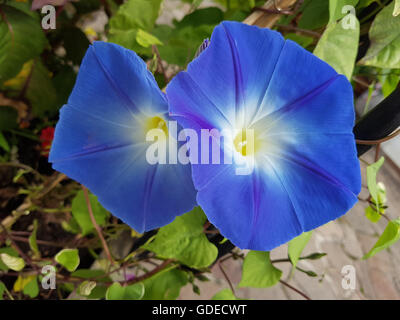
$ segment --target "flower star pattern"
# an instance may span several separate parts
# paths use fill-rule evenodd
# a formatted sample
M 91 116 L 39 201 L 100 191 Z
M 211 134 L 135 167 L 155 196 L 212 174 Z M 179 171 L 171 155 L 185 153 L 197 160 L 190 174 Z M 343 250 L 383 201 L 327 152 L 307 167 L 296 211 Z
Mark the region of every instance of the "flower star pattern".
M 251 174 L 237 175 L 238 164 L 192 164 L 192 174 L 195 187 L 198 191 L 197 201 L 211 222 L 220 230 L 222 234 L 240 248 L 266 251 L 274 248 L 305 232 L 324 224 L 346 213 L 355 203 L 361 187 L 360 169 L 353 134 L 354 116 L 353 97 L 351 85 L 344 76 L 337 74 L 333 68 L 290 40 L 285 41 L 278 32 L 234 22 L 224 22 L 214 29 L 209 46 L 188 67 L 187 71 L 179 73 L 168 85 L 167 92 L 171 115 L 186 129 L 195 129 L 200 137 L 200 130 L 214 128 L 220 131 L 237 132 L 227 136 L 219 146 L 221 153 L 255 164 Z M 241 133 L 251 129 L 254 133 L 254 143 L 251 149 L 244 149 L 246 140 Z
M 150 164 L 146 161 L 146 154 L 149 144 L 146 140 L 146 133 L 151 129 L 162 129 L 168 136 L 168 106 L 165 96 L 158 87 L 152 74 L 147 70 L 146 65 L 135 53 L 114 44 L 95 42 L 88 50 L 81 66 L 76 84 L 67 104 L 60 110 L 60 119 L 57 125 L 49 159 L 55 169 L 62 172 L 86 186 L 97 196 L 101 204 L 109 211 L 139 232 L 150 230 L 164 225 L 172 221 L 176 216 L 192 209 L 195 205 L 195 190 L 191 179 L 190 165 L 172 165 Z

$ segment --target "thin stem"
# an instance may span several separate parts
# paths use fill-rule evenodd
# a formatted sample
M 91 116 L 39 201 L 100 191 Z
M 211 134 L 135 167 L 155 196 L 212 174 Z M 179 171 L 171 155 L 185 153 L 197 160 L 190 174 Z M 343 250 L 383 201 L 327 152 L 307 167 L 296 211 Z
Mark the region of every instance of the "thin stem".
M 219 261 L 218 264 L 218 266 L 220 270 L 224 276 L 224 277 L 228 283 L 229 286 L 233 294 L 235 295 L 235 292 L 234 287 L 228 276 L 223 267 L 221 261 Z
M 135 278 L 130 281 L 126 282 L 128 284 L 132 284 L 137 283 L 149 278 L 154 275 L 156 274 L 165 268 L 174 261 L 171 259 L 167 259 L 161 264 L 156 267 L 152 270 L 148 272 L 141 276 Z
M 276 24 L 276 28 L 277 27 L 283 30 L 289 31 L 293 31 L 305 34 L 318 39 L 321 37 L 321 34 L 320 34 L 316 32 L 304 29 L 291 25 L 286 25 Z
M 400 129 L 390 135 L 381 139 L 377 140 L 364 140 L 356 139 L 356 143 L 358 144 L 365 145 L 376 145 L 389 140 L 399 135 L 400 133 Z
M 165 69 L 163 65 L 161 57 L 157 46 L 155 45 L 153 45 L 152 48 L 153 53 L 156 55 L 157 59 L 157 64 L 161 71 L 164 77 L 165 82 L 168 83 L 169 81 L 169 77 L 168 77 Z
M 94 227 L 95 227 L 97 233 L 101 241 L 107 257 L 111 264 L 115 263 L 114 262 L 107 244 L 103 236 L 102 231 L 100 227 L 95 220 L 90 201 L 87 188 L 82 185 L 82 187 L 84 195 L 87 205 L 89 213 L 90 218 Z
M 279 282 L 290 289 L 294 291 L 303 297 L 307 300 L 313 300 L 309 297 L 304 293 L 298 289 L 292 286 L 286 282 L 282 280 L 279 280 Z

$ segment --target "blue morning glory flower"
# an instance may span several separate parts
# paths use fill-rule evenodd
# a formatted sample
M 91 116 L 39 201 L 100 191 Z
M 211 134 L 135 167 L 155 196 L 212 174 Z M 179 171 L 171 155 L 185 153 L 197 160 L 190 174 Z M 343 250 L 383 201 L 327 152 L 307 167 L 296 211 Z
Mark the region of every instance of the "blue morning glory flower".
M 149 129 L 161 129 L 168 135 L 168 106 L 165 96 L 159 89 L 152 74 L 147 70 L 146 65 L 134 52 L 113 44 L 97 42 L 88 49 L 81 66 L 76 84 L 67 104 L 61 110 L 49 159 L 55 169 L 62 172 L 86 186 L 97 196 L 101 204 L 112 213 L 139 232 L 150 230 L 164 225 L 172 221 L 174 217 L 192 209 L 195 204 L 195 190 L 191 179 L 190 165 L 171 165 L 149 164 L 146 158 L 146 151 L 149 145 L 145 138 Z
M 222 142 L 212 135 L 210 139 L 216 142 L 222 154 L 239 158 L 241 162 L 214 164 L 192 163 L 192 175 L 195 187 L 198 191 L 197 201 L 213 224 L 238 247 L 256 250 L 269 250 L 288 241 L 301 233 L 315 228 L 346 213 L 355 203 L 361 187 L 360 169 L 353 135 L 354 115 L 352 87 L 345 77 L 336 73 L 333 68 L 290 40 L 285 41 L 278 32 L 234 22 L 224 22 L 214 29 L 209 46 L 188 67 L 187 71 L 179 73 L 166 88 L 170 107 L 170 114 L 186 129 L 192 129 L 201 134 L 200 129 L 213 129 L 236 133 L 224 136 Z M 253 131 L 253 147 L 246 148 L 246 130 Z M 237 168 L 252 163 L 250 174 L 238 174 Z

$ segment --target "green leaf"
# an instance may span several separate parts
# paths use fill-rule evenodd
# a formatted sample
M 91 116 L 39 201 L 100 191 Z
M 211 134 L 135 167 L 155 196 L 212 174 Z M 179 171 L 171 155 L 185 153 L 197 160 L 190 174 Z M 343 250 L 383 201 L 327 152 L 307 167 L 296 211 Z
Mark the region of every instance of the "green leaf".
M 30 236 L 29 237 L 29 244 L 32 251 L 34 255 L 34 257 L 40 257 L 40 252 L 37 243 L 37 235 L 38 223 L 36 218 L 33 223 L 33 230 Z
M 200 207 L 196 207 L 192 211 L 181 216 L 176 217 L 174 221 L 170 224 L 161 228 L 156 235 L 153 241 L 143 246 L 143 248 L 152 251 L 161 257 L 175 259 L 190 267 L 197 268 L 207 267 L 214 262 L 217 257 L 218 251 L 214 244 L 210 243 L 203 231 L 203 226 L 207 219 Z
M 37 116 L 43 116 L 46 112 L 55 113 L 58 109 L 56 104 L 57 100 L 57 94 L 53 85 L 50 71 L 37 59 L 34 64 L 30 81 L 26 91 L 26 98 L 31 102 L 32 108 L 33 113 Z
M 378 184 L 377 182 L 377 192 L 378 206 L 376 203 L 374 199 L 372 199 L 372 204 L 365 209 L 365 214 L 368 219 L 372 222 L 375 223 L 379 221 L 385 212 L 387 198 L 386 197 L 386 189 L 383 183 L 379 182 Z
M 384 162 L 384 157 L 381 157 L 376 163 L 372 164 L 367 167 L 367 182 L 368 188 L 372 198 L 378 205 L 378 209 L 379 211 L 379 207 L 378 188 L 376 178 L 379 170 L 383 164 Z
M 303 47 L 305 48 L 312 44 L 314 40 L 312 37 L 305 36 L 296 34 L 297 33 L 289 33 L 285 35 L 285 39 L 289 39 L 297 43 Z
M 76 74 L 71 66 L 67 65 L 61 68 L 55 75 L 52 79 L 53 85 L 57 93 L 57 99 L 56 106 L 60 107 L 67 103 L 68 98 L 74 86 L 76 79 Z
M 174 28 L 164 25 L 160 25 L 153 30 L 153 34 L 165 44 L 158 48 L 162 59 L 171 64 L 175 64 L 184 67 L 192 60 L 197 50 L 205 38 L 210 38 L 210 37 L 215 25 L 201 25 L 196 27 L 188 26 L 180 28 Z
M 6 253 L 11 256 L 16 257 L 18 257 L 18 254 L 16 250 L 15 250 L 11 247 L 2 247 L 4 248 L 0 248 L 0 254 L 2 253 Z M 0 259 L 0 271 L 8 271 L 9 268 L 3 263 L 1 257 Z
M 374 207 L 368 206 L 369 207 L 365 208 L 365 214 L 366 218 L 368 218 L 371 222 L 375 223 L 379 221 L 380 220 L 382 216 L 378 213 L 378 211 L 373 208 Z
M 2 281 L 0 281 L 0 301 L 3 300 L 3 296 L 6 289 L 6 287 Z
M 71 273 L 71 277 L 76 277 L 86 279 L 96 279 L 96 281 L 101 282 L 107 282 L 112 280 L 106 275 L 106 274 L 103 270 L 95 269 L 79 269 Z
M 10 151 L 10 147 L 2 132 L 0 130 L 0 146 L 4 151 L 8 152 Z
M 6 253 L 1 253 L 0 256 L 0 258 L 4 264 L 5 265 L 10 269 L 16 271 L 20 271 L 25 267 L 25 263 L 23 259 L 18 257 L 15 257 Z
M 34 278 L 24 286 L 23 291 L 24 294 L 29 296 L 32 299 L 37 297 L 39 293 L 39 289 L 37 276 L 34 276 Z
M 61 265 L 65 267 L 68 271 L 72 272 L 76 270 L 79 265 L 80 261 L 78 249 L 63 249 L 55 256 L 55 260 Z
M 37 14 L 33 13 L 36 17 L 36 18 L 22 11 L 10 6 L 0 4 L 0 7 L 6 20 L 0 18 L 0 83 L 16 76 L 19 72 L 25 62 L 39 55 L 44 48 L 47 42 L 43 31 L 41 28 Z M 25 4 L 28 9 L 30 4 Z
M 377 253 L 387 248 L 396 242 L 400 239 L 400 218 L 398 218 L 398 219 L 390 221 L 382 234 L 374 246 L 363 258 L 363 259 L 367 259 L 373 256 Z
M 76 65 L 80 65 L 81 62 L 90 44 L 90 43 L 85 34 L 82 30 L 76 27 L 71 27 L 67 28 L 64 28 L 62 32 L 63 40 L 63 45 L 66 51 L 66 58 L 71 61 Z
M 217 293 L 212 297 L 212 300 L 241 300 L 237 298 L 236 297 L 231 290 L 232 289 L 225 288 L 227 289 L 223 289 Z
M 329 0 L 329 22 L 337 22 L 335 21 L 342 19 L 346 14 L 347 16 L 348 12 L 343 13 L 342 11 L 345 5 L 346 6 L 350 6 L 355 7 L 357 4 L 359 0 Z
M 241 287 L 251 287 L 260 288 L 269 287 L 273 286 L 278 283 L 282 275 L 282 271 L 278 269 L 273 266 L 270 260 L 270 252 L 250 251 L 246 256 L 243 265 L 242 278 L 238 286 Z
M 13 129 L 17 127 L 17 118 L 18 114 L 15 108 L 8 106 L 0 106 L 0 130 L 8 130 Z
M 92 223 L 87 206 L 86 200 L 84 194 L 82 190 L 80 190 L 75 197 L 72 202 L 72 214 L 74 218 L 81 228 L 84 236 L 96 230 Z M 108 213 L 102 206 L 98 201 L 96 196 L 92 194 L 89 194 L 89 198 L 91 205 L 94 217 L 96 221 L 99 226 L 104 226 L 107 220 Z
M 106 295 L 106 299 L 109 300 L 139 300 L 143 297 L 144 291 L 144 286 L 142 283 L 138 283 L 131 285 L 123 286 L 122 287 L 120 283 L 116 282 L 115 281 L 107 290 Z
M 393 17 L 393 14 L 395 2 L 393 1 L 390 5 L 386 6 L 382 11 L 377 14 L 373 22 L 369 31 L 369 37 L 371 44 L 366 54 L 360 63 L 365 65 L 383 68 L 400 68 L 400 16 Z
M 188 283 L 188 278 L 186 273 L 180 270 L 176 269 L 171 269 L 159 273 L 150 278 L 143 281 L 145 288 L 145 292 L 142 300 L 174 300 L 178 298 L 180 293 L 181 288 Z
M 393 16 L 395 16 L 395 17 L 399 15 L 400 13 L 400 0 L 396 0 L 394 1 L 395 3 L 393 12 Z
M 359 23 L 356 17 L 354 15 L 355 29 L 350 28 L 348 29 L 343 28 L 342 21 L 330 23 L 325 30 L 320 39 L 314 51 L 314 54 L 332 66 L 338 73 L 343 74 L 349 79 L 350 79 L 353 73 L 354 66 L 358 50 L 358 46 L 360 29 Z
M 85 296 L 89 296 L 92 292 L 92 290 L 96 287 L 96 283 L 95 281 L 91 281 L 85 280 L 87 281 L 83 281 L 79 286 L 78 291 L 80 295 Z
M 386 75 L 383 77 L 379 77 L 382 84 L 382 93 L 385 98 L 389 96 L 396 88 L 399 83 L 400 79 L 400 75 L 399 74 L 395 74 L 391 73 L 387 75 Z
M 196 10 L 191 13 L 187 15 L 180 21 L 175 23 L 176 28 L 182 28 L 190 26 L 193 27 L 197 27 L 203 25 L 216 25 L 220 23 L 224 18 L 224 14 L 222 10 L 216 7 L 210 7 L 208 8 L 204 8 Z
M 141 50 L 141 46 L 137 41 L 137 34 L 139 29 L 148 33 L 152 31 L 156 20 L 159 14 L 161 4 L 162 0 L 155 0 L 151 1 L 145 0 L 129 0 L 120 6 L 116 14 L 110 19 L 109 24 L 110 28 L 109 31 L 108 40 L 115 43 L 137 52 Z M 140 34 L 138 39 L 141 39 Z
M 297 263 L 300 257 L 302 252 L 306 246 L 310 239 L 312 235 L 312 231 L 308 231 L 310 232 L 305 232 L 293 239 L 288 243 L 288 254 L 292 264 L 294 268 L 297 266 Z
M 302 14 L 298 24 L 299 28 L 312 30 L 320 28 L 324 26 L 328 23 L 329 17 L 329 2 L 326 0 L 320 1 L 322 0 L 306 0 L 302 6 Z
M 138 44 L 145 48 L 149 47 L 153 45 L 162 45 L 162 43 L 159 39 L 147 32 L 141 29 L 138 29 L 136 36 L 136 40 Z
M 302 258 L 302 259 L 307 260 L 317 260 L 327 255 L 326 253 L 320 253 L 317 252 L 313 253 L 307 256 Z

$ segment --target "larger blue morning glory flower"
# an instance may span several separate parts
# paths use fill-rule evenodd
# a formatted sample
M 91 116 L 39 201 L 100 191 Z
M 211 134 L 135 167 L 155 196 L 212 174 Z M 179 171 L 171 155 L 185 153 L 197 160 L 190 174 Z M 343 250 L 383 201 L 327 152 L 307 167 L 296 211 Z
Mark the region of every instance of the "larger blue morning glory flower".
M 352 87 L 345 77 L 336 73 L 333 68 L 290 40 L 285 41 L 278 32 L 234 22 L 224 22 L 214 29 L 209 47 L 190 63 L 186 72 L 182 72 L 174 78 L 167 88 L 171 116 L 177 119 L 184 128 L 196 130 L 215 128 L 219 131 L 236 132 L 219 143 L 220 151 L 243 161 L 230 164 L 192 164 L 192 174 L 195 186 L 198 191 L 197 200 L 211 222 L 219 228 L 222 234 L 239 247 L 257 250 L 269 250 L 288 241 L 301 233 L 315 228 L 346 213 L 355 203 L 361 187 L 360 171 L 353 133 L 354 115 Z M 248 175 L 238 174 L 237 168 L 247 162 L 254 164 L 254 170 Z M 253 129 L 254 143 L 252 148 L 246 150 L 246 135 L 243 131 Z
M 161 129 L 168 135 L 168 106 L 165 96 L 159 89 L 152 74 L 147 70 L 146 65 L 134 52 L 113 44 L 97 42 L 88 49 L 81 66 L 76 84 L 67 104 L 60 110 L 60 119 L 57 125 L 49 159 L 55 169 L 66 174 L 86 186 L 96 195 L 104 207 L 139 232 L 150 230 L 164 225 L 172 221 L 174 217 L 192 209 L 195 204 L 195 192 L 190 173 L 190 166 L 151 164 L 146 160 L 146 151 L 149 145 L 145 138 L 147 131 L 154 128 Z

